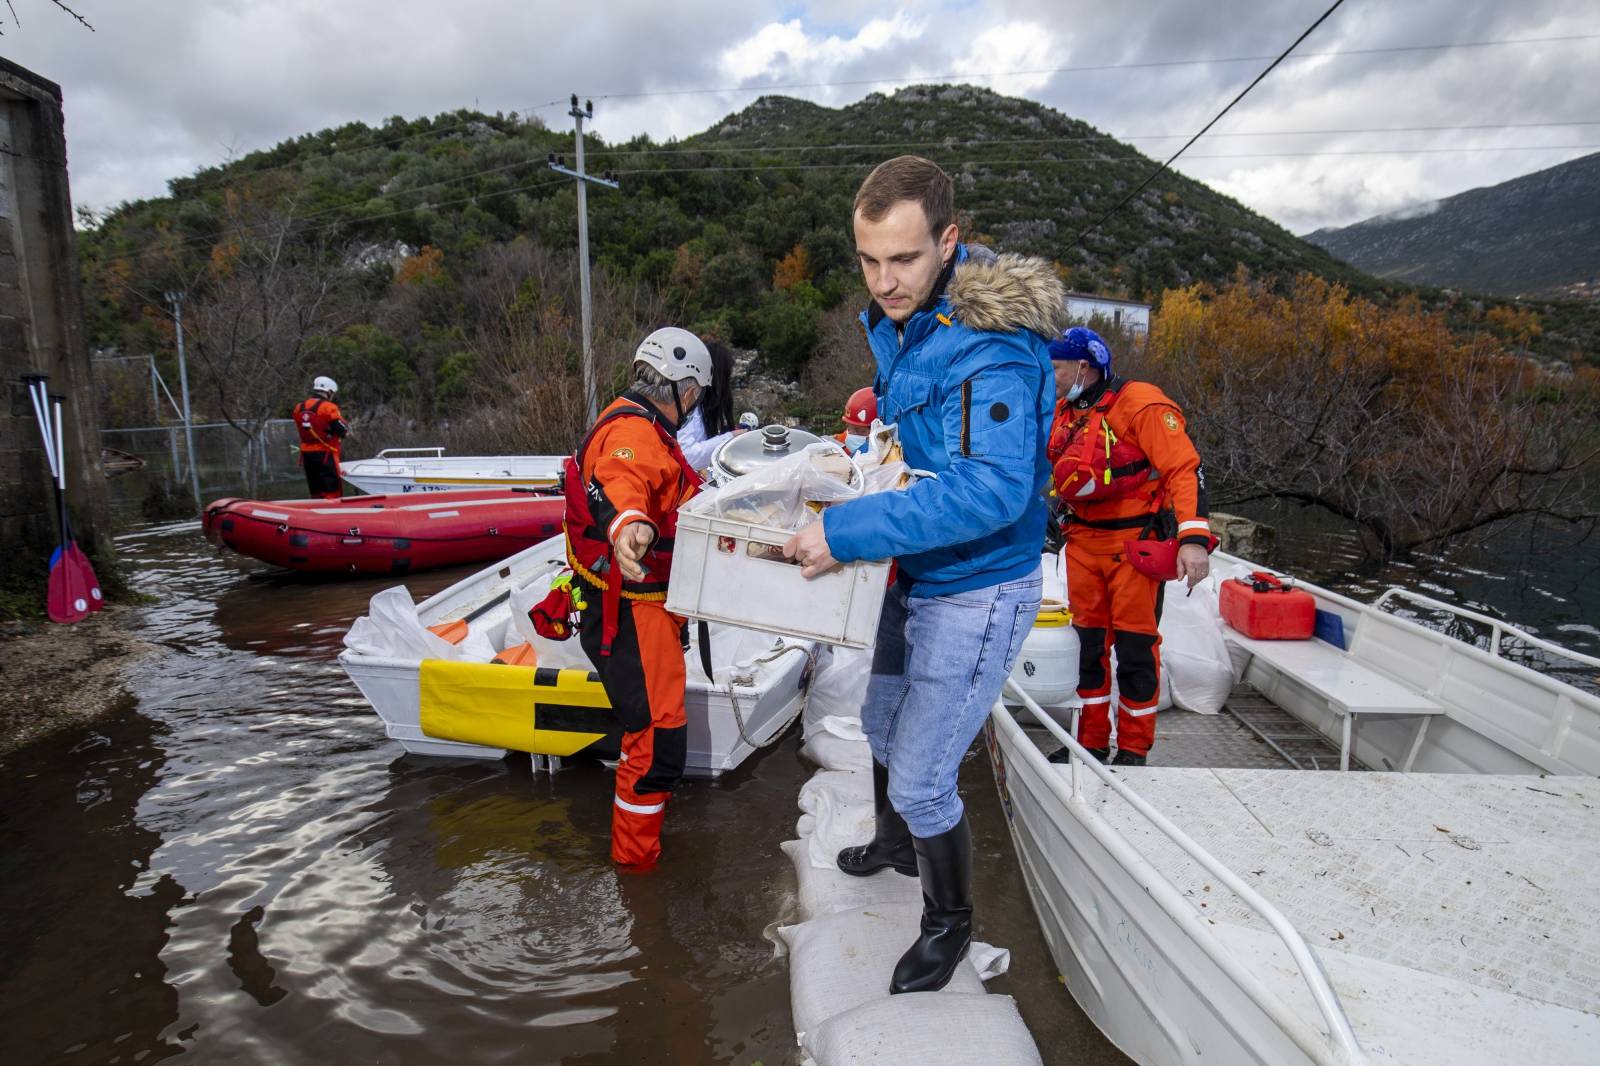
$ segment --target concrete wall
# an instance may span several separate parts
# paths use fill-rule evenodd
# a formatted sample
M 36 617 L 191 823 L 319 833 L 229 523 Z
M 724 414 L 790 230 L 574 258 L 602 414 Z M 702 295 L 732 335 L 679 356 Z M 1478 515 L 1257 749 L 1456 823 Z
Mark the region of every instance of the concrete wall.
M 46 550 L 56 543 L 54 497 L 33 411 L 20 376 L 31 373 L 48 374 L 50 391 L 63 395 L 68 492 L 75 534 L 86 548 L 102 547 L 109 528 L 104 478 L 100 466 L 99 430 L 87 349 L 68 182 L 61 92 L 55 84 L 0 58 L 0 547 L 0 567 L 18 544 Z

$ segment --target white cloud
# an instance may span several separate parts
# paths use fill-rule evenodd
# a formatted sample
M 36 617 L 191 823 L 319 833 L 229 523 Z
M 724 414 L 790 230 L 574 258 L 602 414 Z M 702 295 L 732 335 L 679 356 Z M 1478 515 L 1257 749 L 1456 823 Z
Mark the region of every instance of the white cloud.
M 597 132 L 608 138 L 686 136 L 749 104 L 768 85 L 822 81 L 848 84 L 785 91 L 835 107 L 902 82 L 952 73 L 1046 103 L 1115 135 L 1188 134 L 1199 128 L 1265 64 L 1262 60 L 1029 74 L 1040 69 L 1275 54 L 1321 11 L 1320 1 L 1156 0 L 1131 8 L 1089 0 L 909 0 L 871 11 L 857 0 L 618 0 L 580 10 L 558 0 L 169 0 L 147 5 L 79 0 L 98 33 L 44 12 L 4 36 L 6 57 L 63 84 L 74 197 L 95 207 L 164 192 L 167 179 L 289 137 L 350 121 L 436 114 L 461 107 L 520 111 L 575 91 L 595 98 Z M 1219 126 L 1217 133 L 1589 119 L 1600 112 L 1600 40 L 1357 55 L 1289 61 L 1279 68 Z M 1262 158 L 1183 162 L 1182 167 L 1296 231 L 1350 222 L 1506 179 L 1594 149 L 1346 156 L 1270 156 L 1274 153 L 1503 145 L 1578 145 L 1600 141 L 1600 126 L 1562 128 L 1206 138 L 1193 154 L 1261 154 Z M 1404 5 L 1347 4 L 1302 47 L 1311 52 L 1593 33 L 1592 18 L 1565 0 L 1413 0 Z M 737 91 L 660 96 L 603 95 L 676 91 L 738 85 Z M 1153 157 L 1182 141 L 1136 140 Z M 556 127 L 565 124 L 561 106 L 542 112 Z
M 845 38 L 836 35 L 816 36 L 807 33 L 800 19 L 769 23 L 748 38 L 724 50 L 718 65 L 725 76 L 740 82 L 764 78 L 787 78 L 803 72 L 807 78 L 826 78 L 830 71 L 890 47 L 917 40 L 924 32 L 926 22 L 897 11 L 890 19 L 870 19 L 853 37 Z
M 1029 72 L 982 78 L 981 82 L 998 92 L 1009 95 L 1029 95 L 1048 84 L 1053 76 L 1048 73 L 1038 73 L 1061 65 L 1052 31 L 1041 23 L 1025 21 L 1011 21 L 985 30 L 973 39 L 966 53 L 951 68 L 952 72 L 968 78 L 1003 71 Z

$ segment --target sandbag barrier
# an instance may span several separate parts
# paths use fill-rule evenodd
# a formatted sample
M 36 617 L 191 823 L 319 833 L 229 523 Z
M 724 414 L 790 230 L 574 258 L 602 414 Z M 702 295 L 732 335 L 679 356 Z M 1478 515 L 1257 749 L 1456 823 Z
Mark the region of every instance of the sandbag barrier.
M 927 1066 L 1041 1064 L 1039 1052 L 1011 997 L 985 993 L 983 983 L 1009 967 L 1009 952 L 977 941 L 947 986 L 939 992 L 890 996 L 888 990 L 894 965 L 917 934 L 922 904 L 919 881 L 888 869 L 865 878 L 846 875 L 836 867 L 837 851 L 870 838 L 874 828 L 870 749 L 861 731 L 859 715 L 872 653 L 834 647 L 819 660 L 804 720 L 803 755 L 820 767 L 800 790 L 797 838 L 781 845 L 797 871 L 799 922 L 776 929 L 780 948 L 789 955 L 792 1011 L 803 1061 L 811 1066 L 836 1066 L 901 1061 Z

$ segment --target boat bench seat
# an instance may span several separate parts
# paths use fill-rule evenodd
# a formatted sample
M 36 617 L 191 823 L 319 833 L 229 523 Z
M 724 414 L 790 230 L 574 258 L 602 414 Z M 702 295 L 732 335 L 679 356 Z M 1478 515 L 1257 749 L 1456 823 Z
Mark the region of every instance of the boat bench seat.
M 1226 641 L 1325 699 L 1330 710 L 1342 719 L 1340 769 L 1348 771 L 1353 721 L 1357 716 L 1417 717 L 1418 727 L 1400 771 L 1410 771 L 1432 717 L 1446 711 L 1440 704 L 1422 694 L 1371 669 L 1340 649 L 1319 639 L 1295 640 L 1255 640 L 1229 628 L 1223 629 Z

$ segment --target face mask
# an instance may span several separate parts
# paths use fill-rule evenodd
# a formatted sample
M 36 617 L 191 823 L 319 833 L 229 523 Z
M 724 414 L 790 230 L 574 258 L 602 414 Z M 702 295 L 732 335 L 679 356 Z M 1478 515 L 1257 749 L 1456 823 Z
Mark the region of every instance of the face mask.
M 1081 372 L 1082 364 L 1080 364 L 1078 375 L 1074 382 L 1068 389 L 1066 394 L 1066 398 L 1069 402 L 1076 401 L 1085 390 L 1085 384 L 1081 379 Z
M 844 445 L 847 450 L 854 453 L 867 439 L 865 434 L 848 433 L 845 438 Z

